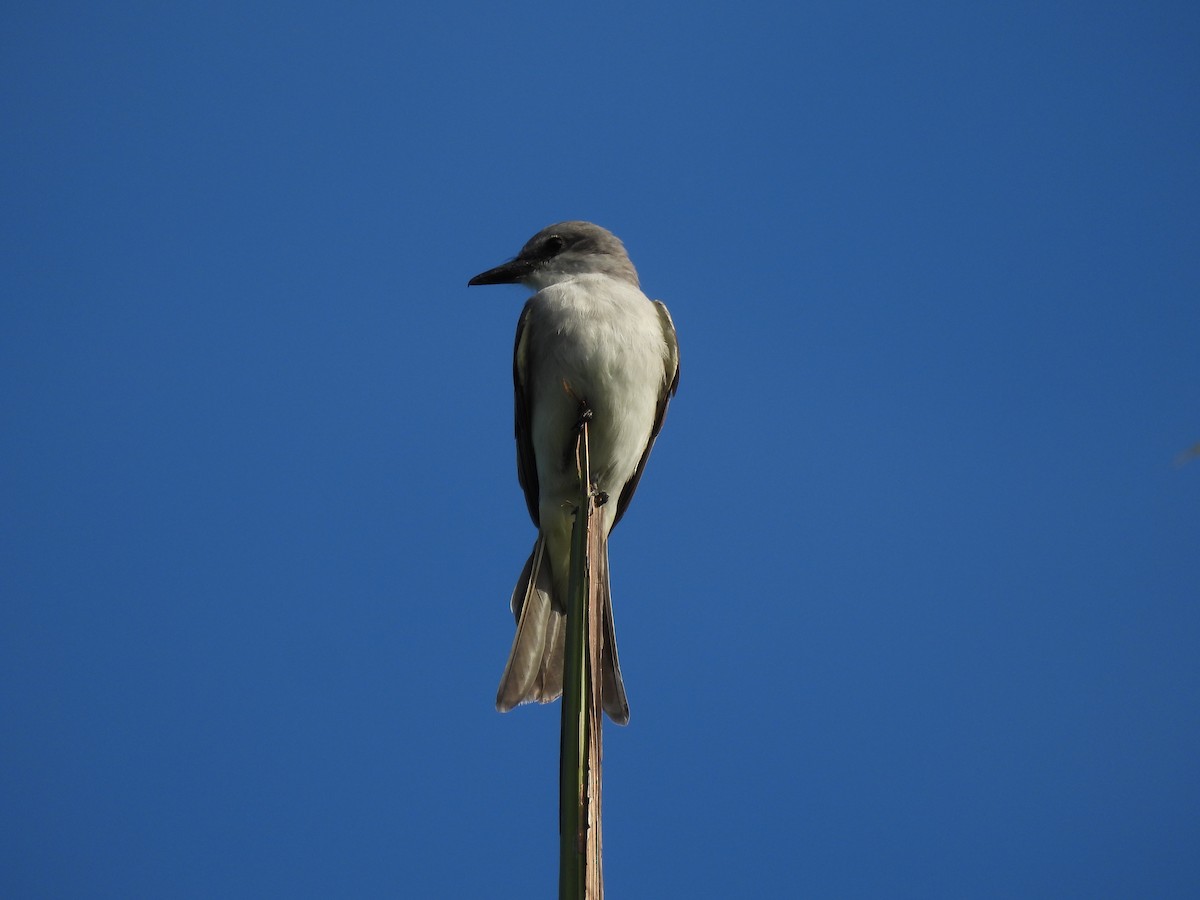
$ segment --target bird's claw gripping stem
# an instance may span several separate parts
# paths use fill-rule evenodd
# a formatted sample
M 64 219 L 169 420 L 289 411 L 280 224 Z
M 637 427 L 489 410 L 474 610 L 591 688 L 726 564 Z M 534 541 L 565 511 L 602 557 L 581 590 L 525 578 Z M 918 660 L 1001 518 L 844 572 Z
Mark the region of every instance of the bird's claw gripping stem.
M 593 410 L 588 405 L 585 401 L 581 401 L 579 405 L 579 413 L 576 425 L 576 431 L 582 431 L 584 425 L 592 420 L 594 416 Z

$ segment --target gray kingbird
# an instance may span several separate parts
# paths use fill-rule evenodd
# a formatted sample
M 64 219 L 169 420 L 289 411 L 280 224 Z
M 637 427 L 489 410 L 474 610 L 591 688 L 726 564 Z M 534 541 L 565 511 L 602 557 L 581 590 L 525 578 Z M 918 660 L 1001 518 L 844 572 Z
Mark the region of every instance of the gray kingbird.
M 511 607 L 517 622 L 516 636 L 499 686 L 496 705 L 503 712 L 528 701 L 549 702 L 562 693 L 565 616 L 573 513 L 579 493 L 575 446 L 582 414 L 589 415 L 590 474 L 597 490 L 613 498 L 597 510 L 601 550 L 598 578 L 604 641 L 602 661 L 602 705 L 613 722 L 627 724 L 629 710 L 620 670 L 613 626 L 607 551 L 607 537 L 628 507 L 679 381 L 679 356 L 675 328 L 664 304 L 646 298 L 623 244 L 611 232 L 588 222 L 570 221 L 549 226 L 532 237 L 513 260 L 472 278 L 468 285 L 519 283 L 537 291 L 525 304 L 517 328 L 513 363 L 518 476 L 538 537 L 512 594 Z

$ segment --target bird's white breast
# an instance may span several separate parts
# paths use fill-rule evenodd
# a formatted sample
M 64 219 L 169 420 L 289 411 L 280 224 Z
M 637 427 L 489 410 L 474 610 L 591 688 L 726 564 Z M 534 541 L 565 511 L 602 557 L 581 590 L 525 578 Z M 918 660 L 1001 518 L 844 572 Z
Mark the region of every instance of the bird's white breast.
M 627 282 L 602 275 L 582 275 L 544 288 L 531 300 L 527 346 L 532 414 L 531 426 L 543 507 L 573 498 L 576 489 L 575 472 L 564 465 L 565 449 L 573 442 L 580 401 L 586 401 L 594 416 L 589 429 L 593 481 L 615 497 L 635 470 L 650 437 L 658 400 L 664 389 L 667 346 L 658 312 L 641 291 Z

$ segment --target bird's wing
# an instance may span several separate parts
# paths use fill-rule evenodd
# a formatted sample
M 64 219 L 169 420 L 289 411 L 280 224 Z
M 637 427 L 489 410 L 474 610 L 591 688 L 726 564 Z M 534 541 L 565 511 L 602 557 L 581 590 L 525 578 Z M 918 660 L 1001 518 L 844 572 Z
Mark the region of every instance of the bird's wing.
M 676 333 L 672 320 L 666 307 L 661 301 L 653 301 L 661 323 L 667 353 L 664 363 L 664 376 L 657 404 L 655 418 L 648 441 L 636 469 L 621 491 L 615 516 L 613 526 L 620 520 L 634 493 L 641 477 L 654 442 L 662 427 L 670 400 L 677 391 L 679 379 L 679 351 Z
M 513 368 L 514 390 L 515 434 L 517 453 L 518 480 L 524 492 L 528 510 L 534 524 L 539 527 L 539 488 L 535 456 L 532 443 L 529 387 L 531 383 L 531 375 L 529 371 L 528 340 L 528 326 L 530 318 L 531 303 L 527 302 L 519 319 L 515 338 Z

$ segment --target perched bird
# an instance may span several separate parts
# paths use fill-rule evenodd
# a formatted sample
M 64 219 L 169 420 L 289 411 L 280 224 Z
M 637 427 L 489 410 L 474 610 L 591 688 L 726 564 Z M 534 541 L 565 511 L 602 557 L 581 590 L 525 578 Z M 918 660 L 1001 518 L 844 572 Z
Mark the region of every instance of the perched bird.
M 611 499 L 596 510 L 601 545 L 598 578 L 604 638 L 601 691 L 603 707 L 614 723 L 627 724 L 629 711 L 615 644 L 606 539 L 629 505 L 678 384 L 679 358 L 675 329 L 664 304 L 646 298 L 623 244 L 610 232 L 586 221 L 569 221 L 552 225 L 535 234 L 511 261 L 473 277 L 468 285 L 520 283 L 537 292 L 526 302 L 517 327 L 513 364 L 518 475 L 538 537 L 514 590 L 510 604 L 518 625 L 495 704 L 502 712 L 528 701 L 549 702 L 562 693 L 565 620 L 573 513 L 579 493 L 575 448 L 582 416 L 588 416 L 590 471 L 597 490 Z

